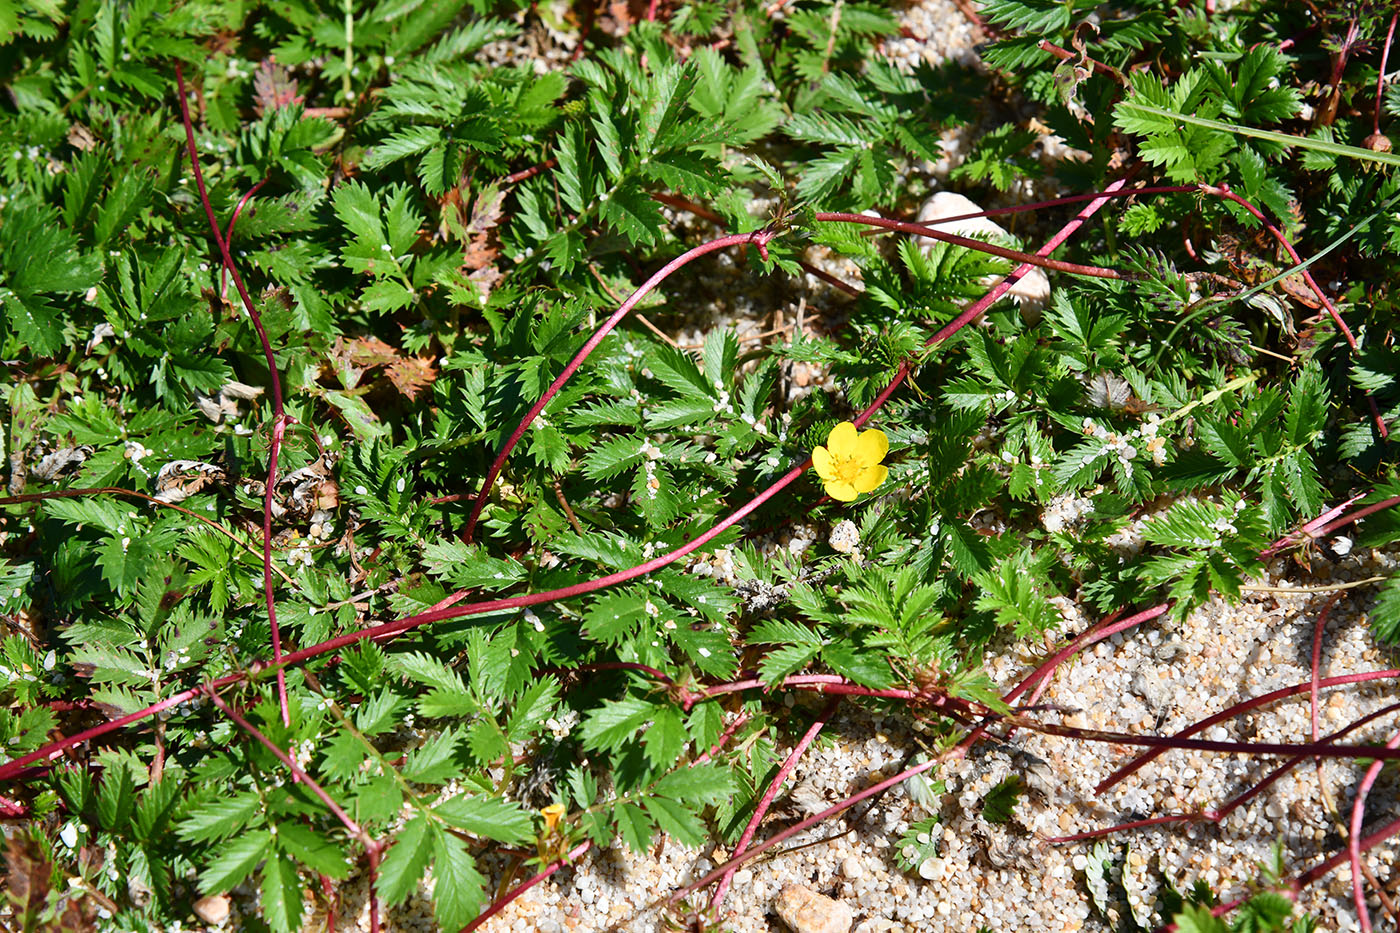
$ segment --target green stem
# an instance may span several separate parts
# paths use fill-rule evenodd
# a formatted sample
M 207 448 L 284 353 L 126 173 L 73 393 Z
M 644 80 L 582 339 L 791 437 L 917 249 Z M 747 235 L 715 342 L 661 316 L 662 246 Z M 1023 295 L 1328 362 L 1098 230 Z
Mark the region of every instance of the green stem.
M 353 46 L 354 40 L 354 0 L 343 0 L 344 14 L 344 30 L 345 36 L 344 71 L 342 82 L 342 95 L 344 100 L 348 102 L 354 99 L 351 74 L 354 64 Z
M 1187 124 L 1275 142 L 1287 148 L 1299 147 L 1338 156 L 1400 167 L 1400 154 L 1374 151 L 1310 137 L 1303 137 L 1224 122 L 1189 114 L 1179 113 L 1134 100 L 1119 103 L 1119 109 L 1134 110 L 1138 112 Z

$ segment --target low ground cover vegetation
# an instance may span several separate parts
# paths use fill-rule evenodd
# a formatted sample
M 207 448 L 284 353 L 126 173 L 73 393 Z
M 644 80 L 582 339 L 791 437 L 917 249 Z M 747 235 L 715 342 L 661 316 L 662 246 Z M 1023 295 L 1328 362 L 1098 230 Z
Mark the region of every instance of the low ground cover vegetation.
M 469 929 L 591 847 L 721 843 L 732 862 L 652 905 L 688 930 L 716 917 L 734 868 L 786 837 L 758 827 L 802 753 L 843 702 L 899 711 L 928 730 L 926 760 L 795 826 L 800 829 L 920 774 L 935 792 L 938 763 L 1011 728 L 1105 741 L 1357 759 L 1348 852 L 1364 919 L 1364 853 L 1398 826 L 1365 819 L 1365 797 L 1396 749 L 1317 740 L 1280 749 L 1169 736 L 1089 735 L 1035 702 L 1038 686 L 1085 644 L 1138 625 L 1166 625 L 1264 575 L 1397 540 L 1395 265 L 1400 253 L 1400 163 L 1385 133 L 1400 105 L 1386 71 L 1397 16 L 1389 6 L 991 0 L 965 15 L 984 41 L 979 68 L 894 53 L 909 6 L 835 0 L 531 4 L 474 0 L 0 1 L 0 302 L 5 498 L 0 501 L 0 815 L 6 822 L 10 923 L 25 929 L 155 929 L 223 921 L 234 890 L 246 929 L 335 924 L 340 882 L 371 878 L 370 922 L 424 886 L 442 929 Z M 1322 871 L 1279 862 L 1232 914 L 1187 881 L 1163 914 L 1185 930 L 1302 928 L 1287 899 Z M 959 237 L 915 220 L 935 189 L 971 195 L 1015 235 Z M 1018 686 L 998 685 L 983 670 L 986 653 L 1019 642 L 1040 645 L 1047 663 Z M 1400 578 L 1367 581 L 1372 637 L 1384 647 L 1400 639 Z M 1006 292 L 1037 268 L 1053 286 L 1040 302 Z M 1068 629 L 1063 600 L 1080 604 L 1095 627 Z M 993 813 L 1018 805 L 1014 782 L 988 796 Z M 482 860 L 505 852 L 512 876 L 488 880 Z

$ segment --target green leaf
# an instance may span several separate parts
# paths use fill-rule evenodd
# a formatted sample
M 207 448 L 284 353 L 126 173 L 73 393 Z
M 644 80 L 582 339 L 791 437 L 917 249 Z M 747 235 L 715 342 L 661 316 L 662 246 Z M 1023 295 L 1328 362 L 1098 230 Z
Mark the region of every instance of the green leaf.
M 265 829 L 259 829 L 238 835 L 215 850 L 215 855 L 205 867 L 200 876 L 201 890 L 208 894 L 227 892 L 246 878 L 258 864 L 273 851 L 272 835 Z
M 658 206 L 646 192 L 629 186 L 625 186 L 616 190 L 600 203 L 600 216 L 634 244 L 650 245 L 660 241 L 665 221 Z
M 613 645 L 619 644 L 632 634 L 643 621 L 653 616 L 659 611 L 644 589 L 634 588 L 625 591 L 610 593 L 596 600 L 585 612 L 583 630 L 590 639 Z
M 661 769 L 678 761 L 688 741 L 688 737 L 681 714 L 676 707 L 667 705 L 656 708 L 652 725 L 648 728 L 642 737 L 642 743 L 648 762 L 655 768 Z M 657 793 L 666 793 L 658 789 Z
M 463 841 L 435 825 L 432 832 L 434 915 L 443 930 L 459 930 L 478 915 L 485 901 L 485 878 L 478 870 Z
M 1209 907 L 1204 905 L 1187 905 L 1183 911 L 1175 915 L 1173 919 L 1179 933 L 1228 933 L 1229 929 L 1223 921 L 1213 915 Z
M 1011 819 L 1016 805 L 1023 791 L 1023 786 L 1019 775 L 1011 775 L 1000 782 L 985 794 L 982 799 L 982 815 L 989 823 L 1006 823 Z
M 378 170 L 401 159 L 422 153 L 442 143 L 442 132 L 438 127 L 424 126 L 411 126 L 395 132 L 374 146 L 361 164 L 367 170 Z
M 277 840 L 279 848 L 298 862 L 315 872 L 336 879 L 343 879 L 349 876 L 350 863 L 340 848 L 310 828 L 295 822 L 283 822 L 277 826 Z
M 1379 593 L 1369 615 L 1371 629 L 1375 638 L 1382 643 L 1393 645 L 1400 641 L 1400 575 L 1393 575 L 1381 584 Z
M 629 849 L 634 853 L 641 853 L 648 850 L 655 832 L 656 824 L 641 807 L 629 802 L 620 802 L 613 810 L 612 815 L 617 824 L 618 832 Z
M 332 203 L 336 214 L 351 233 L 377 249 L 388 244 L 384 236 L 378 200 L 368 187 L 357 181 L 350 181 L 336 188 L 332 196 Z
M 339 391 L 328 391 L 323 395 L 327 401 L 336 407 L 359 439 L 366 441 L 390 436 L 391 428 L 382 422 L 362 398 Z
M 580 734 L 586 748 L 616 752 L 630 739 L 641 732 L 641 727 L 652 719 L 656 712 L 656 707 L 647 701 L 631 697 L 618 701 L 607 700 L 599 707 L 589 712 L 582 723 Z
M 461 775 L 462 769 L 455 759 L 456 749 L 462 738 L 461 732 L 456 729 L 447 729 L 434 735 L 423 745 L 409 753 L 402 769 L 403 776 L 409 781 L 428 784 L 443 784 Z
M 642 803 L 647 812 L 660 828 L 683 845 L 692 846 L 702 845 L 707 838 L 704 825 L 697 815 L 685 804 L 677 800 L 659 797 L 647 797 Z
M 669 773 L 653 786 L 652 791 L 658 795 L 682 800 L 693 801 L 706 805 L 717 805 L 735 792 L 734 778 L 728 769 L 717 764 L 702 764 L 683 767 Z
M 129 768 L 124 764 L 107 770 L 101 781 L 97 797 L 97 811 L 99 820 L 102 826 L 109 831 L 124 832 L 127 828 L 135 802 L 135 787 Z
M 381 863 L 376 889 L 386 906 L 395 906 L 403 902 L 415 889 L 422 879 L 432 850 L 432 844 L 428 817 L 420 814 L 411 819 L 396 836 L 394 843 Z
M 229 796 L 212 799 L 192 809 L 177 828 L 177 836 L 188 842 L 210 842 L 229 837 L 244 830 L 251 822 L 261 807 L 261 798 L 254 792 L 248 791 Z
M 293 862 L 282 855 L 273 853 L 267 860 L 262 870 L 261 903 L 263 915 L 271 928 L 279 933 L 287 933 L 300 928 L 304 904 L 302 888 Z
M 437 804 L 433 811 L 438 817 L 455 828 L 509 845 L 520 845 L 534 838 L 533 817 L 515 802 L 484 794 L 462 794 Z

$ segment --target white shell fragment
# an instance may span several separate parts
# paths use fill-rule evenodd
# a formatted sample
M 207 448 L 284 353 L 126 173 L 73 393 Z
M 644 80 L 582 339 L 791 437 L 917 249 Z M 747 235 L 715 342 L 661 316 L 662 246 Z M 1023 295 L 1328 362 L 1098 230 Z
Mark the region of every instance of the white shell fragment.
M 919 223 L 935 227 L 939 231 L 966 237 L 989 239 L 999 245 L 1016 245 L 1007 231 L 987 217 L 970 218 L 944 223 L 935 223 L 943 219 L 983 211 L 981 207 L 963 195 L 944 191 L 934 194 L 922 207 L 918 216 Z M 1036 318 L 1049 299 L 1050 283 L 1042 268 L 1033 268 L 1011 287 L 1008 294 L 1016 301 L 1028 318 Z M 935 240 L 922 238 L 921 247 L 927 252 Z

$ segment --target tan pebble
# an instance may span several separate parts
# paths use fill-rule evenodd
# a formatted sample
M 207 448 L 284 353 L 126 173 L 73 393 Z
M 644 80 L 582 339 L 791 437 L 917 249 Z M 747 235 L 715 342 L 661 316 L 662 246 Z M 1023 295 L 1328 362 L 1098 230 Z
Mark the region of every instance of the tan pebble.
M 217 926 L 222 925 L 228 918 L 230 914 L 230 899 L 224 895 L 211 895 L 198 899 L 193 906 L 194 912 L 200 919 L 209 924 Z
M 782 921 L 796 933 L 848 933 L 854 920 L 850 907 L 840 901 L 826 897 L 800 885 L 788 884 L 780 892 L 774 903 L 774 910 Z

